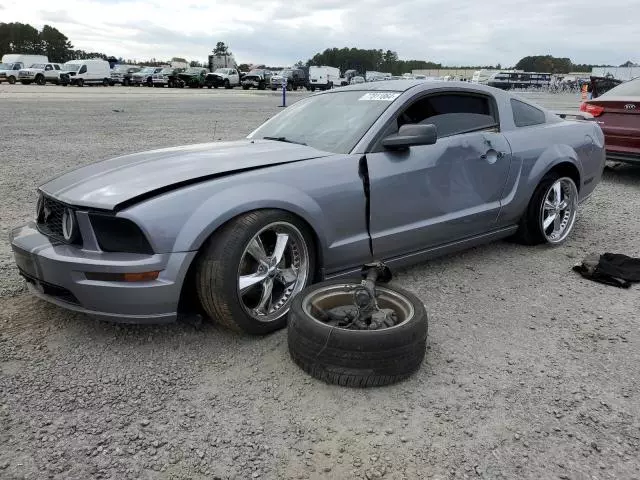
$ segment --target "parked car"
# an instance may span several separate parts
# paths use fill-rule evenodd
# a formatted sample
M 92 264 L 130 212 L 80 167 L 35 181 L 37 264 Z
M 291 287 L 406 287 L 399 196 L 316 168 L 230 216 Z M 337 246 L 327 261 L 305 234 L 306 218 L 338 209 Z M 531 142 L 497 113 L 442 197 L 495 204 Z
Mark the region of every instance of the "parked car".
M 60 79 L 60 75 L 62 72 L 60 63 L 44 63 L 42 64 L 32 64 L 29 68 L 24 68 L 18 71 L 18 80 L 23 84 L 29 84 L 33 82 L 39 85 L 44 85 L 48 82 L 59 84 L 61 83 Z
M 111 77 L 110 85 L 120 84 L 123 86 L 127 86 L 131 84 L 131 79 L 134 73 L 140 72 L 141 67 L 132 65 L 118 65 L 112 69 L 111 73 Z
M 131 85 L 135 86 L 139 86 L 143 85 L 149 87 L 153 85 L 152 79 L 153 75 L 158 73 L 165 67 L 153 67 L 147 66 L 132 74 L 131 79 Z
M 17 71 L 34 64 L 45 64 L 49 63 L 48 57 L 44 55 L 8 54 L 2 56 L 0 64 L 0 83 L 6 81 L 11 84 L 15 84 L 18 79 Z
M 282 89 L 283 80 L 286 79 L 286 89 L 295 91 L 299 88 L 303 88 L 307 86 L 307 78 L 303 70 L 299 69 L 284 69 L 276 75 L 271 76 L 271 90 Z
M 270 85 L 270 80 L 272 75 L 271 71 L 263 69 L 254 69 L 249 72 L 245 74 L 241 82 L 243 90 L 247 90 L 253 87 L 259 90 L 265 90 L 267 85 Z
M 40 186 L 35 219 L 11 232 L 10 240 L 17 265 L 34 295 L 70 309 L 119 322 L 171 322 L 191 306 L 235 330 L 260 335 L 284 327 L 292 299 L 312 281 L 359 275 L 362 264 L 377 260 L 396 268 L 513 235 L 523 243 L 557 245 L 565 241 L 573 229 L 580 202 L 588 198 L 600 182 L 605 162 L 604 137 L 596 121 L 565 120 L 544 108 L 499 89 L 463 82 L 434 82 L 400 80 L 347 86 L 305 97 L 271 118 L 242 140 L 174 147 L 122 156 L 85 166 L 57 177 Z
M 169 68 L 171 67 L 162 69 L 160 72 L 154 74 L 152 77 L 153 86 L 162 88 L 162 87 L 166 86 L 169 88 L 184 88 L 185 84 L 183 80 L 178 77 L 178 74 L 186 70 L 185 68 Z
M 365 78 L 362 76 L 355 76 L 351 78 L 350 83 L 351 84 L 360 84 L 365 83 Z
M 240 75 L 237 69 L 233 68 L 218 68 L 212 73 L 207 73 L 205 83 L 208 88 L 215 88 L 222 87 L 229 89 L 241 85 L 240 80 Z
M 205 80 L 209 71 L 203 67 L 188 67 L 185 71 L 178 73 L 178 78 L 184 82 L 187 87 L 192 88 L 202 88 L 205 84 Z
M 60 84 L 66 86 L 70 84 L 82 87 L 86 84 L 100 84 L 106 86 L 110 85 L 110 78 L 111 74 L 109 62 L 101 59 L 90 59 L 86 60 L 72 60 L 62 65 L 61 69 L 63 70 L 60 75 Z
M 596 121 L 604 131 L 606 150 L 608 159 L 621 162 L 640 164 L 640 77 L 639 77 L 617 85 L 594 99 L 589 100 L 582 103 L 580 109 L 594 116 Z

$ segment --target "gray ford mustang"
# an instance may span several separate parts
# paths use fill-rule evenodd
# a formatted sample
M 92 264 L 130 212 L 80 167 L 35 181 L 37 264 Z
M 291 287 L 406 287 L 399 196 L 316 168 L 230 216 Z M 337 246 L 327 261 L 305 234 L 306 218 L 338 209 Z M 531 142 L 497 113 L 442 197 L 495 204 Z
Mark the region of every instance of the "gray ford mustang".
M 181 146 L 122 156 L 89 165 L 60 176 L 40 186 L 36 219 L 10 233 L 16 264 L 34 294 L 61 306 L 117 322 L 173 322 L 183 312 L 198 311 L 235 330 L 260 335 L 284 327 L 292 298 L 311 282 L 358 273 L 362 264 L 378 259 L 393 267 L 409 265 L 439 255 L 511 236 L 529 244 L 561 244 L 572 230 L 579 204 L 591 194 L 600 180 L 605 163 L 604 136 L 594 121 L 569 120 L 501 90 L 467 83 L 396 80 L 355 85 L 316 94 L 295 102 L 240 141 Z

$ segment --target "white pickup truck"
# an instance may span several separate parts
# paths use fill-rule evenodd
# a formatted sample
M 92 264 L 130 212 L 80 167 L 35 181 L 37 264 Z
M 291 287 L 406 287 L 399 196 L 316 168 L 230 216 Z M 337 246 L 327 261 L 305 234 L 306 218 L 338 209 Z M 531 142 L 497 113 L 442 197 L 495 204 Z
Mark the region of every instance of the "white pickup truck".
M 47 63 L 45 64 L 32 64 L 29 68 L 24 68 L 18 71 L 17 79 L 23 84 L 29 84 L 33 82 L 39 85 L 44 85 L 48 82 L 60 84 L 60 74 L 62 73 L 61 64 L 57 63 Z
M 222 86 L 228 89 L 239 86 L 241 85 L 239 71 L 235 68 L 217 68 L 214 72 L 207 75 L 207 87 L 209 84 L 215 88 Z

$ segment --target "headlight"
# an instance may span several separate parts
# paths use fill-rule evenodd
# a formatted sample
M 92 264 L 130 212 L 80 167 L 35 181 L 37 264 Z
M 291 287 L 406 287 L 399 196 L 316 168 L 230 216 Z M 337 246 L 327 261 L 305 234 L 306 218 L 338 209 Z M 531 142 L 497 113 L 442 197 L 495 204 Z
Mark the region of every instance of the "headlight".
M 44 217 L 44 198 L 42 194 L 38 194 L 38 199 L 36 205 L 36 221 L 37 223 L 41 223 Z
M 128 219 L 105 214 L 91 213 L 90 220 L 100 248 L 106 252 L 140 253 L 141 254 L 154 254 L 153 250 L 148 240 L 140 228 L 132 221 Z
M 62 218 L 62 230 L 63 236 L 66 241 L 70 243 L 76 238 L 78 230 L 77 225 L 77 221 L 74 213 L 70 208 L 65 208 Z

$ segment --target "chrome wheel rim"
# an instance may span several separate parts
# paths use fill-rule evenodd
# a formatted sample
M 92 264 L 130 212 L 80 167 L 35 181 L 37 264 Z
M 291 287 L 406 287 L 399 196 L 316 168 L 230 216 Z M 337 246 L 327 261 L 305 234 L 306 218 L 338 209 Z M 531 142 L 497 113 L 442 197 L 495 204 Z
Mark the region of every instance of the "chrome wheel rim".
M 292 224 L 285 222 L 274 222 L 261 229 L 248 243 L 243 250 L 238 271 L 237 290 L 241 305 L 247 314 L 254 319 L 265 323 L 277 320 L 288 312 L 292 298 L 306 286 L 310 268 L 308 247 L 300 230 Z
M 548 243 L 556 244 L 564 241 L 572 230 L 576 217 L 578 192 L 574 182 L 571 178 L 565 177 L 557 180 L 550 186 L 545 195 L 541 210 L 540 220 L 541 224 L 541 229 L 545 238 Z
M 327 311 L 335 308 L 344 307 L 350 307 L 354 306 L 353 299 L 353 290 L 358 287 L 360 283 L 345 282 L 344 284 L 334 284 L 316 289 L 304 297 L 302 301 L 302 308 L 305 313 L 319 323 L 326 324 L 325 322 L 317 318 L 317 309 L 321 309 Z M 372 331 L 387 331 L 391 329 L 396 328 L 410 321 L 415 316 L 415 310 L 412 303 L 404 295 L 380 285 L 376 285 L 376 301 L 379 307 L 391 309 L 396 313 L 399 321 L 397 325 L 379 330 L 369 330 Z M 338 326 L 334 327 L 343 329 Z

